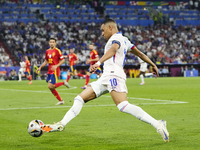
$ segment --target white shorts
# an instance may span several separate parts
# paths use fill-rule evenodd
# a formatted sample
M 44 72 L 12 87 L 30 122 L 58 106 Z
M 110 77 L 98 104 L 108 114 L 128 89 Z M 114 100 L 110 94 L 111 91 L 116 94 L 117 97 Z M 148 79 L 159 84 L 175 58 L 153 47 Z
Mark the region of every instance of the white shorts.
M 128 91 L 126 85 L 126 80 L 120 77 L 113 75 L 102 75 L 98 80 L 91 83 L 90 84 L 96 95 L 96 97 L 98 97 L 104 94 L 113 91 L 111 90 L 115 90 L 117 92 L 124 92 L 128 93 Z
M 146 72 L 147 70 L 147 63 L 141 63 L 140 66 L 140 71 L 142 72 Z
M 19 72 L 21 72 L 21 74 L 24 74 L 25 70 L 25 68 L 21 68 L 20 67 Z

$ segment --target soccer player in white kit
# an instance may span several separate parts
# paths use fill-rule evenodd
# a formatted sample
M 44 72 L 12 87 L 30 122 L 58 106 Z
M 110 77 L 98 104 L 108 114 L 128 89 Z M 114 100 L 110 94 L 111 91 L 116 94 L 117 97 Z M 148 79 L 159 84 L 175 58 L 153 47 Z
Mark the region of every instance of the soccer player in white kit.
M 25 68 L 25 63 L 22 59 L 20 63 L 20 68 L 18 73 L 19 81 L 18 79 L 19 83 L 21 81 L 21 77 L 24 76 Z
M 152 73 L 145 73 L 147 70 L 147 63 L 143 60 L 139 58 L 141 57 L 138 57 L 138 60 L 140 64 L 140 72 L 138 76 L 140 76 L 141 80 L 141 81 L 140 85 L 144 85 L 145 84 L 144 80 L 144 76 L 150 76 L 154 74 Z
M 166 121 L 162 120 L 157 120 L 152 117 L 147 113 L 139 107 L 129 103 L 127 97 L 126 76 L 123 69 L 125 62 L 125 56 L 127 51 L 130 47 L 132 53 L 138 56 L 152 66 L 155 73 L 158 77 L 158 69 L 154 63 L 145 55 L 138 50 L 135 46 L 130 44 L 120 32 L 118 31 L 116 22 L 112 19 L 106 19 L 101 26 L 102 34 L 108 41 L 105 47 L 104 54 L 100 60 L 95 64 L 90 67 L 90 72 L 95 72 L 98 68 L 101 63 L 104 63 L 102 76 L 96 81 L 92 82 L 82 93 L 75 97 L 73 106 L 70 109 L 65 115 L 63 119 L 59 122 L 54 124 L 47 124 L 42 127 L 43 132 L 61 131 L 65 128 L 66 124 L 74 118 L 79 114 L 84 104 L 89 101 L 98 97 L 107 92 L 110 93 L 113 100 L 120 111 L 126 113 L 130 114 L 143 121 L 153 126 L 162 137 L 165 142 L 169 142 L 169 134 L 166 127 Z

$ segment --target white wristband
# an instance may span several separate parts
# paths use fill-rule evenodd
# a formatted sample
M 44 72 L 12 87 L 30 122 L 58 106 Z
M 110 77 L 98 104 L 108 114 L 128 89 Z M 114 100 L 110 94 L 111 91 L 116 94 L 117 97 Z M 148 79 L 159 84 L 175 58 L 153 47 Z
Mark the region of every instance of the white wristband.
M 96 64 L 98 64 L 99 67 L 101 64 L 99 60 Z

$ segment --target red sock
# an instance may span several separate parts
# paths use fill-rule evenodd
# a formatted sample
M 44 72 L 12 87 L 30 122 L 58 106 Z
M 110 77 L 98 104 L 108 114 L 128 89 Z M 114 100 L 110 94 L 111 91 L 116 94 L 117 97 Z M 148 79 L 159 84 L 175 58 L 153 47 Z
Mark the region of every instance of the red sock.
M 85 85 L 87 85 L 89 81 L 90 76 L 86 75 L 86 80 Z
M 62 101 L 61 97 L 60 96 L 56 90 L 55 89 L 51 91 L 54 96 L 60 101 Z
M 58 82 L 60 83 L 55 83 L 55 88 L 60 87 L 58 86 L 64 85 L 64 82 Z
M 26 78 L 30 81 L 32 80 L 32 75 L 31 74 L 30 76 Z
M 67 81 L 68 82 L 70 78 L 70 74 L 69 76 L 68 74 L 66 82 Z
M 28 80 L 31 81 L 31 77 L 27 77 Z
M 79 77 L 84 77 L 84 75 L 79 73 L 78 74 Z

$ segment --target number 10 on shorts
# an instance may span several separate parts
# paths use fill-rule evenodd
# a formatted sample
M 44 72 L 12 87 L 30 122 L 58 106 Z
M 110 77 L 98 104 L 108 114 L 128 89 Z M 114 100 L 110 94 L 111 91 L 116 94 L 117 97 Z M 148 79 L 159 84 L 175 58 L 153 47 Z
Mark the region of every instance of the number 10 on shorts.
M 109 80 L 111 84 L 112 88 L 114 86 L 117 86 L 117 82 L 116 78 L 111 79 Z

